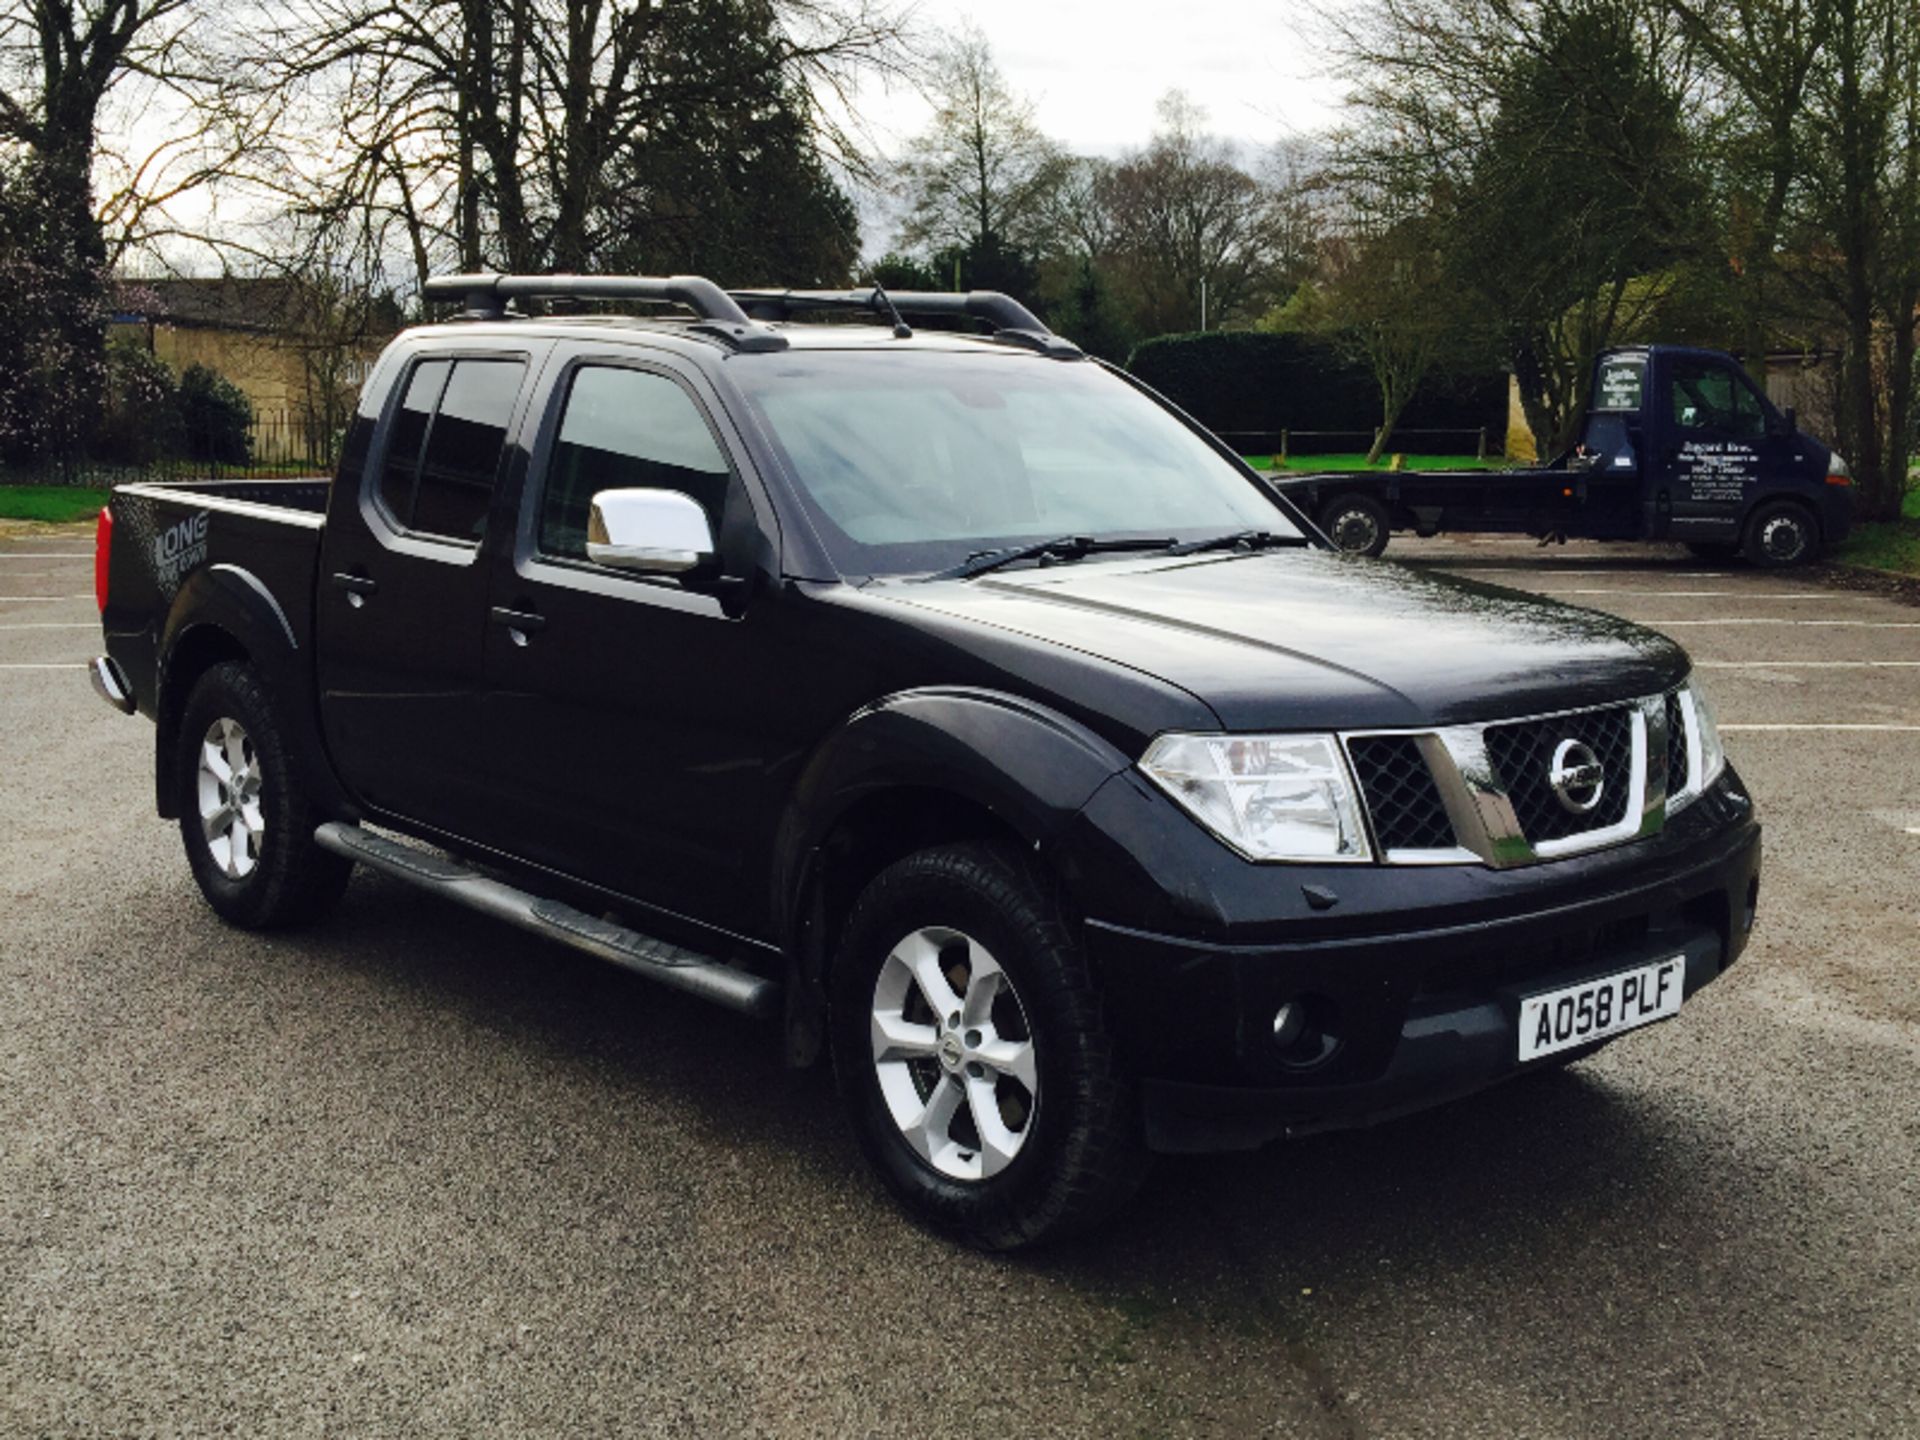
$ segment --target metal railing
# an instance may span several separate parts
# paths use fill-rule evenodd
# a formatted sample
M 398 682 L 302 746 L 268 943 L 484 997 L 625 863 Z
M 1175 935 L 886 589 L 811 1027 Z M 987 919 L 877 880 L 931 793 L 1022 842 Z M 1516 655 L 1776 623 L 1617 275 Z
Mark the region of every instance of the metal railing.
M 1369 429 L 1330 430 L 1289 429 L 1215 432 L 1245 454 L 1270 454 L 1283 463 L 1296 454 L 1327 454 L 1369 450 L 1380 436 L 1380 426 Z M 1440 428 L 1420 427 L 1394 428 L 1382 453 L 1391 453 L 1399 442 L 1455 436 L 1469 443 L 1476 458 L 1484 460 L 1500 452 L 1492 446 L 1489 426 Z M 1357 448 L 1349 444 L 1321 442 L 1348 442 L 1363 441 Z
M 138 481 L 234 478 L 243 479 L 331 476 L 338 460 L 340 432 L 312 421 L 301 411 L 284 411 L 255 416 L 242 434 L 225 428 L 198 436 L 174 436 L 167 453 L 137 460 L 100 456 L 74 456 L 23 466 L 0 465 L 0 484 L 14 484 L 103 488 Z

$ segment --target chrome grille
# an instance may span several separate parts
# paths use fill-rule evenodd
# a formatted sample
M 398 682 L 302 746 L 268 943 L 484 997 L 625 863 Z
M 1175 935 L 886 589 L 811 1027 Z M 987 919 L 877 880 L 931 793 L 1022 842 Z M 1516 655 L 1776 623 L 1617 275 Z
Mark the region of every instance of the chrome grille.
M 1686 773 L 1684 700 L 1663 694 L 1615 705 L 1545 715 L 1417 730 L 1348 733 L 1342 736 L 1384 860 L 1390 864 L 1481 864 L 1503 869 L 1592 851 L 1658 832 L 1667 814 L 1664 779 Z M 1590 746 L 1602 772 L 1602 795 L 1590 811 L 1578 813 L 1557 796 L 1551 776 L 1556 750 L 1569 738 Z M 1665 740 L 1670 730 L 1681 753 L 1677 760 Z
M 1455 845 L 1454 831 L 1441 794 L 1415 737 L 1403 735 L 1359 737 L 1349 742 L 1349 750 L 1380 848 L 1386 851 L 1448 849 Z
M 1625 818 L 1632 794 L 1633 729 L 1630 709 L 1622 708 L 1584 712 L 1518 724 L 1489 726 L 1485 733 L 1487 748 L 1525 837 L 1535 845 L 1617 825 Z M 1597 806 L 1589 812 L 1574 812 L 1562 804 L 1548 778 L 1557 746 L 1568 740 L 1582 742 L 1596 754 L 1606 776 Z

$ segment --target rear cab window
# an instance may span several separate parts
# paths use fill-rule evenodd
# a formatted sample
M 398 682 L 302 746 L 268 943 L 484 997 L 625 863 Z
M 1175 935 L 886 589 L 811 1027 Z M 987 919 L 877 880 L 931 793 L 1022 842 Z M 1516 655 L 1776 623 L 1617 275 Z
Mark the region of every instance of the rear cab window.
M 417 363 L 408 377 L 393 420 L 377 494 L 388 519 L 406 533 L 475 546 L 481 538 L 503 456 L 508 427 L 527 367 L 523 358 L 490 356 L 471 358 L 429 358 Z

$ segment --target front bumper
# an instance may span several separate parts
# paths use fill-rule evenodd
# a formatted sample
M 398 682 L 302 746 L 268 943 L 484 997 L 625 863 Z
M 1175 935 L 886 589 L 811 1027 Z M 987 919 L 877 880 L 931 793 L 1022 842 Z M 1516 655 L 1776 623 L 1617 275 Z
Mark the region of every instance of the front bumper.
M 1248 1149 L 1281 1137 L 1374 1123 L 1478 1091 L 1526 1068 L 1516 1058 L 1520 998 L 1681 953 L 1686 956 L 1685 993 L 1691 995 L 1725 971 L 1744 949 L 1757 903 L 1761 838 L 1749 806 L 1715 796 L 1722 822 L 1712 832 L 1641 867 L 1618 867 L 1573 898 L 1544 883 L 1555 866 L 1538 867 L 1543 887 L 1533 906 L 1517 903 L 1464 923 L 1355 932 L 1351 926 L 1334 938 L 1248 944 L 1202 943 L 1091 920 L 1087 940 L 1106 983 L 1120 1045 L 1141 1081 L 1148 1144 L 1161 1152 Z M 1282 1049 L 1275 1041 L 1273 1017 L 1288 1001 L 1302 1006 L 1328 1044 Z

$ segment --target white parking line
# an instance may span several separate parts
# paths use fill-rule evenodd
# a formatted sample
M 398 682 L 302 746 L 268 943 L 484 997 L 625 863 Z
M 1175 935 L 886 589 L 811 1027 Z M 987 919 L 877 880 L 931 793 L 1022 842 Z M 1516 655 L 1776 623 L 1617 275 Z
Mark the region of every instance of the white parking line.
M 1721 732 L 1797 732 L 1822 731 L 1890 733 L 1920 733 L 1920 724 L 1844 723 L 1732 723 L 1718 725 Z
M 85 668 L 87 662 L 83 660 L 54 663 L 0 663 L 0 670 L 8 671 L 23 670 L 69 670 Z
M 1615 577 L 1642 575 L 1650 572 L 1616 569 L 1563 569 L 1551 566 L 1458 566 L 1437 562 L 1429 567 L 1472 574 L 1535 575 L 1545 578 L 1583 578 L 1608 576 Z
M 1695 668 L 1746 669 L 1816 668 L 1827 669 L 1858 668 L 1920 668 L 1920 660 L 1772 660 L 1768 661 L 1694 661 Z
M 1618 596 L 1624 598 L 1733 598 L 1746 600 L 1796 601 L 1852 598 L 1837 592 L 1802 592 L 1772 593 L 1722 590 L 1716 591 L 1630 590 L 1615 588 L 1578 588 L 1565 590 L 1543 590 L 1538 593 L 1549 595 L 1591 596 Z
M 80 628 L 85 629 L 99 629 L 98 622 L 36 622 L 0 623 L 0 631 L 58 629 Z
M 1644 626 L 1672 628 L 1676 627 L 1775 625 L 1869 628 L 1896 628 L 1903 629 L 1920 628 L 1920 621 L 1897 622 L 1838 619 L 1809 619 L 1774 617 L 1758 618 L 1688 619 L 1650 619 L 1635 622 Z
M 28 551 L 17 551 L 6 553 L 0 553 L 0 561 L 28 559 L 36 560 L 55 559 L 88 560 L 96 557 L 80 553 Z

